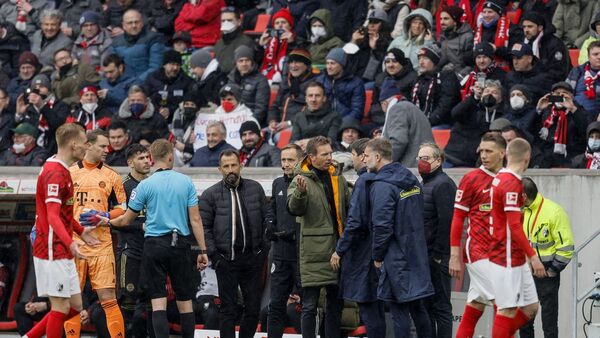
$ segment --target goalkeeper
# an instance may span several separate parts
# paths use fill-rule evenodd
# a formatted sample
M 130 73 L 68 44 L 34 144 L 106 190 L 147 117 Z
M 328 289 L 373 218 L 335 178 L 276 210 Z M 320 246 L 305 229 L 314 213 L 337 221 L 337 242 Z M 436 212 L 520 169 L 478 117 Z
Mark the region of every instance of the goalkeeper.
M 95 227 L 101 219 L 97 216 L 115 218 L 125 213 L 126 194 L 119 174 L 103 163 L 108 153 L 109 147 L 109 141 L 107 133 L 101 130 L 95 130 L 87 134 L 87 139 L 90 145 L 83 160 L 75 163 L 70 169 L 74 190 L 74 218 L 79 220 L 81 225 L 87 227 Z M 100 241 L 100 245 L 93 247 L 87 245 L 79 248 L 86 259 L 75 259 L 81 286 L 85 286 L 86 279 L 89 275 L 92 288 L 97 294 L 102 307 L 105 313 L 108 332 L 112 338 L 125 338 L 125 331 L 123 317 L 117 302 L 115 288 L 116 284 L 115 269 L 115 261 L 110 228 L 105 226 L 94 229 L 91 233 Z M 65 323 L 66 338 L 79 337 L 81 323 L 76 317 Z M 73 238 L 79 237 L 74 233 Z

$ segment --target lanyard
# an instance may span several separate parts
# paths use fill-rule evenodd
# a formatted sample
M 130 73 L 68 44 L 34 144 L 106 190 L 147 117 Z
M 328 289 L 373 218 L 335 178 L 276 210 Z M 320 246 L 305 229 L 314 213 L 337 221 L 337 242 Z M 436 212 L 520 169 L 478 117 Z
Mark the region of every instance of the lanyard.
M 531 225 L 530 232 L 530 240 L 533 234 L 533 230 L 535 229 L 535 225 L 540 212 L 544 203 L 544 199 L 542 196 L 542 199 L 535 216 Z

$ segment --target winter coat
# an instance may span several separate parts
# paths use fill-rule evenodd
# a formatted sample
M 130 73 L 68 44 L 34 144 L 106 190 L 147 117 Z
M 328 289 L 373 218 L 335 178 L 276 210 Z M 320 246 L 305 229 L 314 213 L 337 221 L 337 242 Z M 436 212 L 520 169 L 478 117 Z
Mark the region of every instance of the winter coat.
M 177 109 L 185 94 L 190 90 L 193 85 L 193 80 L 184 73 L 181 69 L 175 78 L 168 78 L 165 73 L 164 69 L 162 67 L 149 74 L 144 83 L 144 86 L 155 107 L 161 108 L 165 107 L 169 109 L 170 114 L 168 119 L 168 122 L 172 121 L 173 115 Z M 164 98 L 166 95 L 166 101 Z
M 18 96 L 24 93 L 26 89 L 30 87 L 33 77 L 35 77 L 35 73 L 30 79 L 24 80 L 19 76 L 13 77 L 10 81 L 7 87 L 7 91 L 13 103 L 17 100 Z
M 28 0 L 29 4 L 34 8 L 26 17 L 26 29 L 23 33 L 30 39 L 36 31 L 40 28 L 40 14 L 48 7 L 47 0 Z M 16 21 L 18 14 L 18 10 L 15 3 L 14 5 L 11 1 L 5 1 L 0 8 L 0 19 L 4 22 L 16 23 Z
M 190 2 L 186 2 L 175 21 L 175 31 L 186 31 L 190 33 L 192 38 L 192 46 L 199 48 L 207 46 L 212 46 L 219 40 L 220 34 L 220 9 L 226 6 L 224 0 L 201 0 L 195 5 Z
M 295 167 L 294 178 L 287 191 L 287 207 L 291 214 L 298 216 L 297 220 L 300 224 L 300 233 L 297 239 L 299 247 L 299 265 L 302 288 L 329 285 L 336 285 L 338 281 L 338 272 L 333 270 L 329 262 L 336 246 L 336 242 L 340 235 L 346 222 L 347 209 L 350 198 L 350 190 L 345 177 L 341 175 L 341 171 L 333 165 L 329 167 L 328 172 L 331 179 L 334 195 L 334 201 L 336 208 L 337 224 L 333 224 L 332 213 L 325 192 L 324 184 L 312 168 L 310 158 L 307 157 Z M 297 180 L 297 175 L 304 177 L 307 189 L 305 193 L 298 191 Z
M 325 104 L 319 109 L 315 111 L 310 111 L 306 108 L 295 116 L 292 125 L 293 126 L 291 138 L 291 142 L 311 138 L 317 136 L 324 136 L 329 138 L 333 141 L 337 140 L 337 136 L 342 120 L 339 113 L 332 109 L 326 101 Z
M 278 148 L 263 141 L 260 147 L 252 157 L 246 164 L 245 167 L 281 167 L 281 156 L 279 148 Z M 240 153 L 246 151 L 243 147 L 241 148 Z
M 231 149 L 232 150 L 236 150 L 235 148 L 224 140 L 223 140 L 213 148 L 209 148 L 207 145 L 196 150 L 190 162 L 190 167 L 215 167 L 215 168 L 219 166 L 219 159 L 221 152 Z
M 336 19 L 333 23 L 333 34 L 345 41 L 350 41 L 353 31 L 360 27 L 365 21 L 368 10 L 367 7 L 369 2 L 361 0 L 321 0 L 321 8 L 326 9 L 335 14 Z
M 301 38 L 305 38 L 308 35 L 305 35 L 308 30 L 310 30 L 310 16 L 322 6 L 319 0 L 296 0 L 292 1 L 288 0 L 275 0 L 271 2 L 273 7 L 272 13 L 276 13 L 283 8 L 288 8 L 294 20 L 294 33 Z M 317 63 L 316 62 L 313 54 L 313 63 Z
M 217 60 L 213 59 L 206 68 L 202 78 L 198 80 L 192 85 L 191 90 L 194 93 L 195 97 L 200 99 L 200 103 L 202 107 L 206 106 L 210 103 L 220 105 L 220 98 L 219 94 L 220 90 L 228 81 L 227 74 L 222 71 Z
M 11 78 L 18 77 L 19 71 L 19 64 L 18 59 L 22 52 L 30 49 L 29 41 L 25 35 L 16 30 L 13 24 L 5 21 L 2 26 L 6 31 L 6 35 L 2 38 L 0 38 L 0 63 L 3 69 Z
M 54 67 L 54 53 L 58 50 L 63 49 L 72 50 L 72 40 L 60 31 L 59 31 L 55 37 L 48 41 L 44 38 L 41 30 L 37 30 L 30 39 L 31 43 L 31 52 L 36 55 L 39 61 L 43 66 L 47 66 Z
M 279 84 L 277 95 L 273 104 L 272 104 L 268 113 L 267 122 L 274 121 L 280 122 L 285 121 L 293 121 L 299 112 L 303 110 L 306 104 L 305 94 L 307 86 L 318 76 L 309 70 L 306 73 L 295 79 L 290 75 Z M 297 86 L 292 85 L 292 81 L 298 81 Z M 294 88 L 298 88 L 295 91 Z
M 423 190 L 424 208 L 423 213 L 426 238 L 429 258 L 435 260 L 441 260 L 446 263 L 450 255 L 450 231 L 454 209 L 454 199 L 457 188 L 453 180 L 444 172 L 441 166 L 429 174 L 422 174 L 423 182 Z
M 163 35 L 165 40 L 170 39 L 176 31 L 175 28 L 175 20 L 181 11 L 183 6 L 188 1 L 182 0 L 174 0 L 170 8 L 166 8 L 163 1 L 157 1 L 153 4 L 147 24 L 156 29 L 156 31 Z
M 482 135 L 489 130 L 490 123 L 494 120 L 503 117 L 502 103 L 497 107 L 495 112 L 491 111 L 486 114 L 486 110 L 474 96 L 469 96 L 457 105 L 452 111 L 452 117 L 455 122 L 451 129 L 449 141 L 445 149 L 446 156 L 449 161 L 456 166 L 475 167 L 478 158 L 477 151 Z
M 392 145 L 393 154 L 392 157 L 393 161 L 400 162 L 403 166 L 414 169 L 417 165 L 416 158 L 421 144 L 427 142 L 433 142 L 433 137 L 430 123 L 423 113 L 413 104 L 406 100 L 402 99 L 389 107 L 383 129 L 383 137 L 389 140 Z
M 567 123 L 566 156 L 560 155 L 554 153 L 554 137 L 557 126 L 556 121 L 548 131 L 548 136 L 546 141 L 537 136 L 537 145 L 540 149 L 543 157 L 541 165 L 542 168 L 563 167 L 571 167 L 572 159 L 586 149 L 587 145 L 587 127 L 590 121 L 588 114 L 583 108 L 576 104 L 577 110 L 573 113 L 567 113 Z M 541 118 L 542 122 L 546 120 L 551 113 L 549 108 L 543 111 Z M 538 130 L 542 128 L 540 124 Z
M 9 104 L 9 106 L 0 112 L 0 152 L 5 150 L 9 148 L 12 144 L 12 129 L 16 127 L 15 112 L 15 108 L 14 104 Z
M 383 84 L 387 81 L 394 81 L 398 89 L 400 89 L 402 95 L 406 97 L 411 97 L 412 90 L 418 76 L 417 72 L 413 68 L 411 64 L 407 62 L 399 73 L 393 76 L 391 76 L 385 71 L 381 73 L 376 77 L 375 84 L 373 91 L 372 102 L 369 113 L 369 116 L 372 122 L 378 125 L 383 125 L 385 118 L 385 112 L 383 112 L 379 99 L 381 89 Z
M 522 72 L 512 71 L 506 74 L 506 83 L 504 88 L 511 88 L 518 83 L 526 86 L 532 95 L 532 102 L 537 102 L 541 97 L 549 92 L 553 83 L 550 78 L 546 70 L 539 61 L 534 61 L 533 67 L 530 71 Z
M 370 192 L 371 218 L 373 233 L 372 260 L 383 263 L 379 280 L 378 291 L 378 299 L 398 303 L 403 303 L 427 297 L 434 293 L 430 278 L 428 259 L 423 218 L 423 197 L 422 188 L 414 174 L 400 164 L 395 162 L 383 166 L 370 181 Z
M 447 70 L 451 70 L 458 74 L 464 76 L 470 71 L 470 67 L 466 66 L 465 60 L 473 50 L 473 44 L 474 34 L 470 26 L 466 23 L 462 23 L 455 31 L 449 32 L 441 32 L 440 39 L 443 62 L 445 62 L 444 69 Z
M 505 118 L 511 121 L 512 125 L 518 128 L 523 131 L 529 140 L 533 140 L 538 135 L 541 121 L 539 116 L 536 111 L 536 108 L 533 103 L 526 103 L 524 107 L 519 110 L 515 110 L 510 107 L 510 104 L 507 104 L 505 108 Z
M 365 93 L 363 81 L 358 76 L 354 76 L 349 72 L 345 72 L 339 79 L 334 79 L 325 72 L 316 78 L 316 81 L 322 83 L 325 89 L 325 94 L 331 106 L 331 109 L 339 113 L 343 119 L 354 119 L 361 120 L 364 114 L 365 99 Z
M 419 75 L 415 84 L 419 86 L 415 97 L 411 96 L 412 100 L 417 106 L 429 119 L 431 126 L 436 126 L 442 124 L 449 124 L 452 122 L 451 113 L 452 109 L 460 102 L 460 83 L 454 72 L 450 71 L 443 71 L 439 72 L 435 71 L 433 72 L 426 72 Z M 431 81 L 435 81 L 432 88 L 431 93 L 428 94 Z M 428 95 L 432 97 L 427 100 Z
M 144 131 L 154 131 L 162 138 L 167 138 L 169 132 L 167 123 L 163 116 L 156 111 L 154 106 L 148 98 L 146 109 L 139 117 L 134 117 L 131 112 L 128 99 L 125 99 L 121 105 L 118 112 L 118 119 L 124 122 L 128 127 L 128 131 L 133 143 L 139 143 L 141 136 Z
M 240 46 L 243 45 L 255 50 L 256 44 L 251 38 L 244 34 L 241 28 L 239 28 L 233 32 L 226 34 L 222 34 L 220 39 L 216 43 L 213 50 L 215 57 L 218 61 L 220 67 L 223 72 L 228 74 L 235 68 L 234 59 L 233 59 L 235 50 Z
M 55 154 L 57 150 L 57 147 L 55 135 L 57 129 L 65 123 L 70 113 L 69 107 L 63 102 L 57 99 L 54 95 L 51 95 L 44 100 L 44 104 L 39 111 L 30 104 L 22 120 L 16 122 L 18 123 L 24 122 L 28 122 L 34 126 L 38 127 L 42 133 L 38 137 L 37 144 L 42 147 L 50 154 Z
M 199 199 L 199 204 L 209 258 L 214 262 L 223 259 L 230 261 L 235 259 L 234 245 L 232 241 L 235 231 L 232 227 L 232 198 L 233 190 L 221 180 L 204 191 Z M 265 227 L 272 222 L 269 206 L 262 186 L 254 180 L 240 178 L 240 184 L 236 187 L 245 217 L 245 224 L 250 233 L 253 254 L 268 253 L 270 243 L 265 238 Z
M 45 149 L 39 146 L 35 145 L 32 149 L 25 153 L 16 154 L 12 148 L 7 149 L 0 153 L 0 166 L 19 166 L 38 167 L 43 165 L 45 161 L 49 156 Z
M 404 21 L 404 33 L 393 40 L 389 45 L 388 50 L 395 48 L 402 50 L 406 57 L 410 59 L 413 65 L 418 65 L 418 59 L 417 54 L 420 49 L 426 45 L 430 45 L 434 42 L 433 37 L 425 37 L 423 41 L 417 41 L 416 38 L 410 39 L 409 37 L 410 21 L 416 17 L 420 17 L 425 23 L 430 34 L 432 34 L 432 25 L 433 19 L 430 12 L 421 8 L 417 8 L 406 17 Z
M 371 257 L 372 239 L 372 228 L 370 219 L 369 196 L 369 187 L 366 182 L 375 177 L 375 173 L 367 173 L 366 168 L 358 172 L 359 176 L 354 185 L 348 210 L 348 216 L 346 226 L 342 235 L 338 241 L 335 252 L 341 257 L 340 287 L 342 292 L 342 296 L 345 300 L 359 302 L 377 302 L 377 290 L 379 274 L 374 265 Z
M 311 55 L 312 63 L 315 64 L 325 64 L 327 54 L 334 48 L 342 47 L 344 43 L 339 37 L 335 36 L 331 17 L 332 13 L 326 9 L 317 9 L 310 17 L 309 23 L 316 19 L 322 22 L 326 31 L 326 35 L 320 38 L 314 43 L 310 42 L 311 33 L 309 25 L 307 33 L 309 44 L 308 49 Z
M 567 80 L 575 90 L 575 100 L 578 104 L 582 106 L 585 111 L 589 114 L 589 118 L 591 121 L 595 120 L 598 115 L 598 107 L 600 107 L 600 82 L 596 81 L 594 85 L 596 93 L 596 97 L 593 99 L 588 98 L 585 93 L 585 81 L 584 83 L 585 75 L 585 65 L 590 64 L 587 61 L 586 63 L 575 68 L 573 68 L 568 77 Z M 596 73 L 592 72 L 592 76 Z
M 103 103 L 113 114 L 117 114 L 118 111 L 122 103 L 127 97 L 127 93 L 130 87 L 135 84 L 139 85 L 142 83 L 136 78 L 131 76 L 123 75 L 114 83 L 109 82 L 107 78 L 102 79 L 99 84 L 101 89 L 107 89 L 107 93 Z
M 359 51 L 352 55 L 348 56 L 349 67 L 352 68 L 352 73 L 360 77 L 366 83 L 375 81 L 376 77 L 383 72 L 384 66 L 383 64 L 387 49 L 392 39 L 389 33 L 380 32 L 374 49 L 370 48 L 368 37 L 366 37 L 358 42 Z
M 102 13 L 102 3 L 98 0 L 62 0 L 58 9 L 62 13 L 63 17 L 63 21 L 62 22 L 67 24 L 70 29 L 71 27 L 73 31 L 72 38 L 77 37 L 80 33 L 80 19 L 84 11 L 92 11 L 98 13 Z M 103 27 L 102 22 L 99 26 Z
M 131 76 L 137 78 L 143 82 L 150 73 L 162 67 L 163 63 L 163 56 L 165 49 L 159 34 L 148 30 L 145 27 L 138 36 L 131 36 L 125 33 L 116 37 L 113 41 L 111 53 L 115 53 L 123 58 L 125 65 L 125 71 L 124 75 Z
M 131 0 L 128 6 L 124 7 L 121 5 L 122 1 L 118 0 L 106 0 L 107 9 L 104 13 L 104 21 L 106 26 L 117 27 L 121 27 L 122 21 L 122 17 L 125 12 L 130 9 L 135 9 L 142 13 L 143 18 L 147 23 L 148 18 L 151 17 L 151 6 L 150 4 L 154 1 L 148 0 Z
M 282 234 L 276 240 L 272 241 L 272 255 L 274 260 L 297 261 L 298 257 L 296 240 L 298 237 L 299 225 L 296 221 L 296 217 L 289 212 L 287 208 L 287 191 L 292 178 L 285 176 L 274 179 L 272 186 L 272 195 L 270 203 L 271 214 L 274 215 L 273 222 L 273 232 Z
M 541 38 L 539 44 L 539 60 L 541 61 L 545 74 L 547 74 L 548 80 L 552 83 L 563 81 L 567 76 L 571 68 L 569 52 L 564 43 L 554 35 L 555 31 L 554 26 L 544 27 L 544 34 Z
M 595 153 L 587 146 L 583 152 L 579 155 L 575 156 L 572 161 L 572 165 L 571 168 L 580 169 L 588 169 L 593 159 Z M 586 135 L 586 139 L 589 139 L 592 131 L 600 131 L 600 121 L 593 121 L 587 126 Z
M 591 0 L 558 0 L 558 5 L 552 18 L 552 24 L 556 29 L 555 35 L 568 46 L 580 46 L 588 35 L 588 28 L 592 19 L 597 11 L 597 1 Z
M 71 53 L 72 57 L 81 63 L 85 63 L 93 66 L 100 70 L 102 60 L 108 55 L 113 41 L 108 31 L 102 29 L 91 41 L 87 40 L 80 34 L 75 41 Z
M 126 167 L 128 166 L 127 162 L 127 158 L 126 154 L 127 146 L 122 149 L 117 151 L 111 151 L 106 157 L 105 163 L 112 167 L 116 167 L 120 166 L 122 167 Z
M 66 122 L 69 123 L 80 123 L 85 129 L 87 133 L 96 129 L 102 129 L 107 131 L 112 119 L 113 114 L 101 104 L 96 108 L 92 114 L 89 113 L 83 110 L 81 104 L 76 106 L 76 107 L 67 119 Z
M 79 104 L 80 98 L 79 93 L 83 85 L 95 85 L 99 83 L 101 79 L 95 68 L 85 63 L 81 63 L 77 64 L 74 64 L 64 77 L 59 76 L 56 71 L 52 76 L 52 92 L 61 100 L 70 106 Z
M 266 122 L 266 117 L 270 95 L 270 88 L 267 80 L 265 76 L 259 73 L 256 64 L 254 67 L 248 74 L 242 76 L 237 69 L 233 69 L 228 76 L 228 82 L 236 84 L 242 89 L 240 102 L 244 103 L 253 113 L 253 115 L 262 127 Z

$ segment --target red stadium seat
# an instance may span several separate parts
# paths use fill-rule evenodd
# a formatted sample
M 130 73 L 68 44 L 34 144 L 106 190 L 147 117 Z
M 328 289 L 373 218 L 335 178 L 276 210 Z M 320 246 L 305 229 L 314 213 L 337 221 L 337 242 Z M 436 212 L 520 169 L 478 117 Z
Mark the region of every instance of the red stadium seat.
M 284 147 L 290 143 L 291 135 L 291 130 L 289 129 L 285 129 L 279 133 L 280 137 L 277 143 L 277 147 L 280 149 L 284 148 Z
M 450 137 L 450 130 L 432 130 L 433 136 L 436 144 L 442 149 L 444 149 L 448 142 Z
M 270 96 L 268 105 L 269 109 L 275 101 L 278 91 L 276 90 L 271 90 L 270 92 Z
M 8 321 L 6 322 L 0 322 L 0 331 L 15 331 L 17 330 L 17 326 L 16 321 Z
M 297 334 L 296 330 L 292 327 L 285 327 L 284 329 L 284 333 L 291 334 Z
M 269 24 L 271 16 L 268 14 L 259 14 L 257 18 L 256 24 L 253 30 L 246 30 L 244 33 L 248 35 L 252 35 L 256 36 L 257 35 L 259 36 L 263 34 L 263 33 L 267 28 Z
M 571 63 L 573 67 L 578 67 L 579 65 L 579 60 L 578 62 L 580 51 L 579 49 L 569 49 L 569 55 Z
M 518 18 L 517 16 L 518 12 L 516 11 L 509 11 L 506 13 L 507 19 L 508 19 L 510 23 L 517 25 L 518 25 Z
M 363 325 L 364 326 L 360 326 L 356 329 L 355 330 L 348 333 L 348 336 L 354 336 L 356 337 L 365 336 L 367 335 L 367 331 L 365 326 Z
M 372 104 L 373 96 L 373 91 L 371 90 L 366 90 L 365 93 L 365 99 L 364 116 L 368 116 L 368 113 Z

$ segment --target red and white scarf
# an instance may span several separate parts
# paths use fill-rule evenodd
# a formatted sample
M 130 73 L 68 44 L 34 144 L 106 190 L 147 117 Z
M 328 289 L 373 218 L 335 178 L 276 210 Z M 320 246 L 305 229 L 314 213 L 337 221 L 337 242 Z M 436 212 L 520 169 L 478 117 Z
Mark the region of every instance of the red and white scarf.
M 557 109 L 553 106 L 551 109 L 551 113 L 548 117 L 543 123 L 542 133 L 548 134 L 547 133 L 556 122 L 556 129 L 553 137 L 554 143 L 554 153 L 562 155 L 566 157 L 567 155 L 566 145 L 567 139 L 567 113 L 566 109 Z
M 495 37 L 494 44 L 497 48 L 508 47 L 509 31 L 510 23 L 506 16 L 501 16 L 498 20 L 496 28 L 496 33 Z M 477 28 L 476 33 L 474 39 L 474 44 L 477 44 L 481 42 L 483 31 L 483 22 L 479 22 Z
M 587 160 L 586 169 L 600 169 L 600 152 L 595 152 L 593 153 L 587 152 L 585 153 L 585 157 Z
M 240 163 L 242 167 L 243 167 L 247 166 L 253 157 L 258 151 L 262 146 L 264 139 L 261 135 L 261 138 L 258 143 L 253 149 L 248 152 L 247 152 L 243 146 L 241 150 L 240 151 Z
M 585 89 L 584 93 L 588 99 L 595 99 L 596 95 L 595 82 L 598 77 L 600 73 L 600 72 L 596 72 L 596 74 L 592 76 L 592 72 L 591 67 L 589 62 L 587 62 L 584 67 L 584 79 Z
M 421 109 L 421 105 L 420 100 L 418 96 L 418 92 L 420 87 L 420 83 L 418 80 L 414 85 L 412 93 L 412 102 L 423 111 L 428 118 L 430 114 L 429 108 L 431 103 L 433 88 L 436 83 L 440 81 L 440 74 L 439 72 L 432 78 L 428 87 L 425 100 L 424 107 Z
M 478 72 L 482 72 L 486 74 L 487 75 L 491 73 L 496 69 L 497 65 L 495 61 L 493 60 L 491 64 L 483 71 L 479 70 L 476 66 L 473 71 L 470 72 L 462 88 L 462 93 L 465 93 L 462 97 L 462 99 L 472 94 L 472 88 L 474 85 L 477 79 L 477 74 Z
M 288 43 L 287 39 L 283 40 L 280 40 L 276 38 L 272 38 L 267 46 L 266 46 L 262 65 L 260 71 L 268 80 L 272 80 L 277 73 L 281 74 L 282 69 L 281 68 L 283 63 L 282 60 L 287 54 Z

